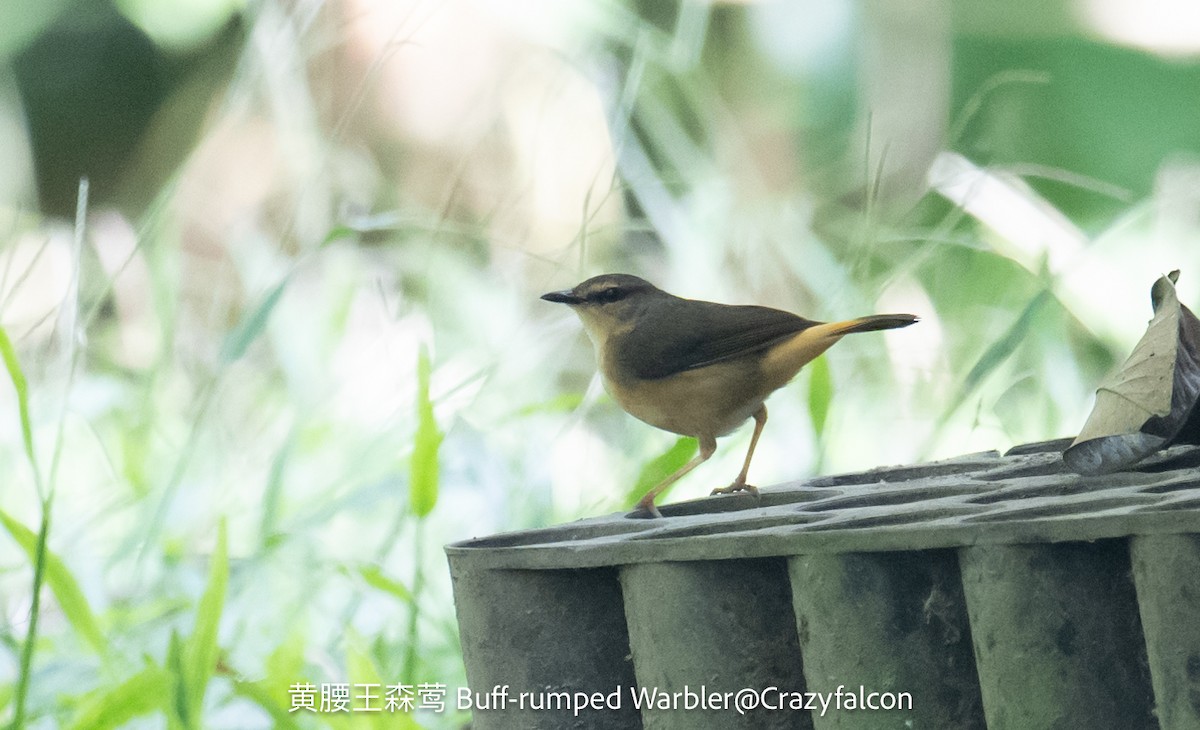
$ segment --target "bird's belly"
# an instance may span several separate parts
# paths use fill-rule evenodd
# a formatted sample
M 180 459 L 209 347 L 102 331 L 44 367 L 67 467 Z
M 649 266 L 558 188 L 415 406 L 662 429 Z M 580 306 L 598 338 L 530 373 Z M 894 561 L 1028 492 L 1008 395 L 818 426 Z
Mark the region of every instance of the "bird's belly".
M 605 387 L 622 408 L 637 418 L 653 426 L 682 435 L 718 437 L 727 434 L 742 424 L 760 407 L 768 393 L 758 393 L 752 384 L 759 378 L 751 370 L 755 365 L 744 361 L 734 361 L 681 372 L 666 378 L 631 382 L 616 382 L 604 377 Z

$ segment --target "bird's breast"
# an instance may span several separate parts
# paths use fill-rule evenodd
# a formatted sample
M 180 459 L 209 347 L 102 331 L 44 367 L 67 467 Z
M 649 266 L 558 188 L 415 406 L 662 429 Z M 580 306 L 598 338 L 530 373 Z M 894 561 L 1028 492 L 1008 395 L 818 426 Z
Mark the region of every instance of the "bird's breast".
M 683 435 L 717 437 L 727 434 L 745 422 L 760 406 L 768 393 L 760 393 L 755 363 L 746 358 L 680 372 L 664 378 L 650 380 L 620 377 L 609 368 L 602 369 L 602 379 L 607 390 L 623 409 L 640 420 L 659 428 Z

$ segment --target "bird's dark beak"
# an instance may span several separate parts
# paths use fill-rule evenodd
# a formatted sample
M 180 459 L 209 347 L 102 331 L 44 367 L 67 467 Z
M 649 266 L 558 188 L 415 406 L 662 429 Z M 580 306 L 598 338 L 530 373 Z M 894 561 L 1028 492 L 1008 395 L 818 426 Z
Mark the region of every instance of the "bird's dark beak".
M 560 303 L 571 305 L 581 304 L 584 300 L 580 297 L 576 295 L 570 290 L 562 290 L 543 294 L 540 298 L 549 302 Z

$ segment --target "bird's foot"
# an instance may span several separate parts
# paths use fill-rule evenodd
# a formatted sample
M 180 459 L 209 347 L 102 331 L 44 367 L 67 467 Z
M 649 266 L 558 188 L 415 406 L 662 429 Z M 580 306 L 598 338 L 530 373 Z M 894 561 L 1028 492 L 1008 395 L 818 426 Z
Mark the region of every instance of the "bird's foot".
M 639 511 L 647 513 L 651 518 L 662 518 L 662 515 L 654 503 L 653 497 L 648 495 L 635 505 L 635 514 Z
M 742 480 L 738 479 L 725 488 L 716 488 L 712 490 L 711 495 L 726 494 L 735 493 L 741 491 L 746 491 L 753 495 L 755 498 L 759 498 L 759 490 L 754 486 L 746 483 Z

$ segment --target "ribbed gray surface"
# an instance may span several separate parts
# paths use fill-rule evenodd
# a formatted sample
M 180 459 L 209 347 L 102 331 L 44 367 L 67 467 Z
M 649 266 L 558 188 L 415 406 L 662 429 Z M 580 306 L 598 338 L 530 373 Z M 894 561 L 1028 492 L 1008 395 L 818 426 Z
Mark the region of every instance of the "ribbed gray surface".
M 1173 447 L 1142 463 L 1137 470 L 1087 478 L 1065 471 L 1060 453 L 1067 440 L 1016 447 L 1004 455 L 989 451 L 937 462 L 817 478 L 763 489 L 760 501 L 741 493 L 660 506 L 664 520 L 643 519 L 640 515 L 616 514 L 543 529 L 496 535 L 448 545 L 450 560 L 469 559 L 474 567 L 545 568 L 586 567 L 672 560 L 704 560 L 836 552 L 910 550 L 973 545 L 1090 540 L 1139 534 L 1200 532 L 1200 447 Z
M 477 692 L 508 683 L 517 691 L 629 692 L 644 686 L 732 691 L 741 686 L 832 693 L 843 687 L 912 693 L 913 709 L 904 711 L 768 712 L 653 710 L 571 714 L 480 711 L 472 727 L 786 728 L 1200 728 L 1200 447 L 1179 447 L 1161 453 L 1128 472 L 1088 478 L 1064 471 L 1061 440 L 925 464 L 825 477 L 763 490 L 761 500 L 743 494 L 661 506 L 664 520 L 619 514 L 549 528 L 476 539 L 447 546 L 469 681 Z

